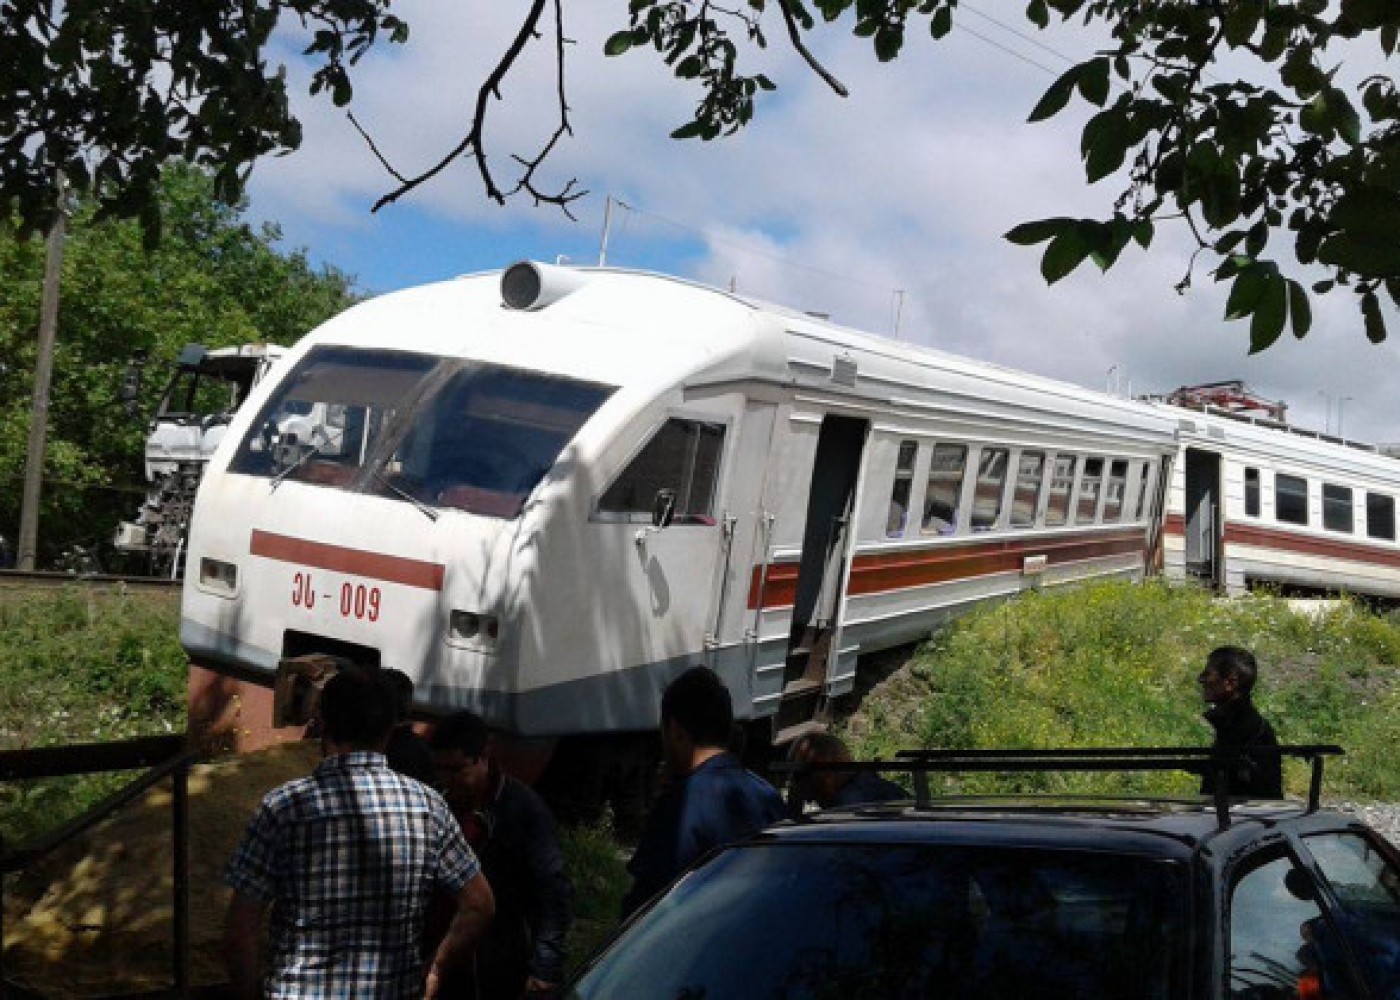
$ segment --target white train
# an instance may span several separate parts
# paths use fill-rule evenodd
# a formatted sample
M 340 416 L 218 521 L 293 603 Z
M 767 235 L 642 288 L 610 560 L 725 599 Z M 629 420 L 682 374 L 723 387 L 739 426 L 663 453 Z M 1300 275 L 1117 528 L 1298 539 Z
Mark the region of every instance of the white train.
M 270 688 L 308 655 L 325 654 L 403 669 L 415 680 L 420 708 L 436 712 L 469 706 L 515 735 L 546 738 L 654 730 L 661 689 L 684 666 L 706 661 L 728 681 L 739 717 L 778 740 L 819 718 L 829 698 L 851 690 L 860 654 L 923 637 L 952 613 L 1024 590 L 1103 576 L 1141 577 L 1161 560 L 1164 498 L 1170 496 L 1165 553 L 1168 571 L 1202 570 L 1179 542 L 1187 499 L 1219 509 L 1210 576 L 1233 586 L 1286 565 L 1240 543 L 1270 529 L 1290 474 L 1309 478 L 1312 537 L 1322 534 L 1326 490 L 1345 483 L 1358 497 L 1384 479 L 1400 495 L 1400 464 L 1358 452 L 1348 474 L 1304 470 L 1313 452 L 1266 445 L 1282 432 L 1105 394 L 887 340 L 669 277 L 607 269 L 564 269 L 532 263 L 392 294 L 360 304 L 306 336 L 239 412 L 200 486 L 189 546 L 181 635 L 192 661 L 192 718 L 198 726 L 232 722 L 253 743 L 268 738 Z M 1259 486 L 1258 516 L 1238 516 L 1249 468 Z M 1352 450 L 1314 442 L 1320 454 Z M 1229 561 L 1236 548 L 1256 569 Z M 1392 516 L 1389 573 L 1396 574 Z M 1380 518 L 1354 517 L 1373 532 Z

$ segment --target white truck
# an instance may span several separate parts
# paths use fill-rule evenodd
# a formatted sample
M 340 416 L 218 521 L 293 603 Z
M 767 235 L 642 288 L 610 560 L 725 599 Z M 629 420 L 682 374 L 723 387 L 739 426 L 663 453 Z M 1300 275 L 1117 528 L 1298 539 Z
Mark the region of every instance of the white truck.
M 150 425 L 145 448 L 145 477 L 150 489 L 136 519 L 118 524 L 113 543 L 118 551 L 146 558 L 149 573 L 178 579 L 182 572 L 184 546 L 195 495 L 207 461 L 224 435 L 232 415 L 287 349 L 275 344 L 248 344 L 210 350 L 196 343 L 184 346 Z

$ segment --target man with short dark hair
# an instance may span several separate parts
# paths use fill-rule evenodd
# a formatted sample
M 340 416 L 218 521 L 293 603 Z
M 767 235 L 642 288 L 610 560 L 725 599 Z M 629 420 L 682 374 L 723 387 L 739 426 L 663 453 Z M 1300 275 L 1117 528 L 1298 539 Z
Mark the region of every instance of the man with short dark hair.
M 805 798 L 814 801 L 823 809 L 906 799 L 910 796 L 902 787 L 873 771 L 820 770 L 794 776 Z M 850 750 L 841 739 L 828 732 L 813 732 L 802 735 L 795 740 L 789 754 L 790 760 L 797 764 L 828 763 L 849 763 L 853 759 Z
M 726 749 L 733 724 L 732 703 L 728 690 L 713 670 L 698 666 L 684 672 L 667 686 L 661 702 L 661 732 L 668 782 L 658 798 L 628 869 L 634 881 L 624 901 L 624 913 L 632 912 L 698 858 L 713 849 L 742 839 L 785 817 L 782 799 L 770 784 L 745 769 Z
M 437 792 L 388 768 L 382 751 L 394 721 L 392 692 L 379 670 L 343 670 L 328 681 L 319 701 L 324 760 L 309 777 L 288 782 L 266 795 L 225 871 L 224 880 L 234 891 L 226 919 L 225 952 L 236 996 L 246 998 L 366 997 L 383 998 L 436 997 L 442 974 L 467 958 L 495 911 L 491 890 L 445 801 Z M 420 946 L 425 911 L 434 886 L 453 894 L 456 904 L 452 925 L 425 973 Z M 271 906 L 271 955 L 260 983 L 260 929 L 262 914 Z
M 502 771 L 496 756 L 495 738 L 481 717 L 463 710 L 439 722 L 429 741 L 439 784 L 493 888 L 496 902 L 496 919 L 478 945 L 471 962 L 443 982 L 444 995 L 460 1000 L 503 1000 L 550 995 L 562 980 L 572 898 L 572 891 L 552 815 L 537 792 Z
M 1281 758 L 1275 751 L 1279 744 L 1273 729 L 1252 703 L 1252 693 L 1258 674 L 1257 661 L 1248 650 L 1235 646 L 1221 646 L 1212 651 L 1197 679 L 1204 701 L 1210 706 L 1203 716 L 1214 730 L 1213 749 L 1226 752 L 1230 758 L 1226 774 L 1226 791 L 1233 796 L 1253 798 L 1278 799 L 1283 797 Z M 1203 778 L 1201 794 L 1215 794 L 1218 765 L 1209 765 Z

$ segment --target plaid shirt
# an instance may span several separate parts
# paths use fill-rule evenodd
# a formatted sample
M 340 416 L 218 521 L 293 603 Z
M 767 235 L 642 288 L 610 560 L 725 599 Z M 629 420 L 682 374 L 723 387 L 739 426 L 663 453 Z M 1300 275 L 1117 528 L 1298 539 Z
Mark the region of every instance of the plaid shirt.
M 455 894 L 480 871 L 478 861 L 463 839 L 459 826 L 440 794 L 389 769 L 382 753 L 354 752 L 325 759 L 311 776 L 285 784 L 267 794 L 224 873 L 224 882 L 243 896 L 273 907 L 271 927 L 272 954 L 263 994 L 269 998 L 421 997 L 425 975 L 420 949 L 424 912 L 436 886 Z

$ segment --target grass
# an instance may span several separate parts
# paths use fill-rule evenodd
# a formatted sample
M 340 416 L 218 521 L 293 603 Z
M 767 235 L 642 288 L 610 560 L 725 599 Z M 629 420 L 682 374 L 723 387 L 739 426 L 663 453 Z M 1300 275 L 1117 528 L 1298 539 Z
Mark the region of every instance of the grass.
M 858 757 L 881 757 L 909 747 L 975 748 L 1209 745 L 1211 734 L 1203 719 L 1195 679 L 1210 648 L 1227 643 L 1253 649 L 1262 666 L 1254 699 L 1286 743 L 1341 743 L 1348 756 L 1327 768 L 1326 794 L 1383 799 L 1400 799 L 1400 759 L 1390 750 L 1400 738 L 1400 617 L 1377 615 L 1350 601 L 1316 615 L 1296 613 L 1286 601 L 1263 594 L 1221 601 L 1198 589 L 1162 584 L 1105 583 L 1038 593 L 966 616 L 939 634 L 907 665 L 871 692 L 844 725 Z M 1188 775 L 1083 775 L 973 776 L 950 783 L 950 790 L 973 792 L 1036 791 L 1092 793 L 1191 792 L 1197 785 Z M 1301 794 L 1307 785 L 1302 764 L 1286 767 L 1288 791 Z

